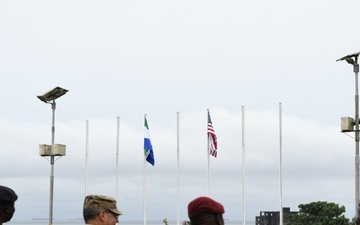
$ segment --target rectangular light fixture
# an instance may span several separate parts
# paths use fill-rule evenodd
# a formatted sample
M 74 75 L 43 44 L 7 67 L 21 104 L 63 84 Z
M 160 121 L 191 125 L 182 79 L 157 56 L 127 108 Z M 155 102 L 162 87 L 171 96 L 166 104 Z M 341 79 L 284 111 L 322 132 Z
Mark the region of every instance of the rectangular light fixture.
M 65 89 L 60 87 L 55 87 L 55 88 L 49 91 L 42 95 L 37 96 L 40 100 L 46 103 L 48 103 L 48 102 L 56 99 L 60 97 L 68 92 L 69 91 Z

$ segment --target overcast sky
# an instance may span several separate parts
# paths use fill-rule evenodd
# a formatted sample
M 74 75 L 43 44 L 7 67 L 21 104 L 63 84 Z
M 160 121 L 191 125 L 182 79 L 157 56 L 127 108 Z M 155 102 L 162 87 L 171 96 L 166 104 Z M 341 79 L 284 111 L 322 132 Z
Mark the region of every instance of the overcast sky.
M 349 219 L 355 214 L 354 167 L 355 148 L 353 134 L 346 135 L 340 132 L 340 118 L 344 116 L 354 117 L 355 80 L 352 66 L 337 59 L 360 50 L 359 12 L 360 2 L 355 0 L 333 1 L 303 1 L 267 0 L 219 1 L 208 0 L 188 1 L 96 1 L 74 0 L 50 1 L 0 0 L 0 184 L 13 188 L 20 195 L 14 220 L 49 217 L 50 162 L 39 155 L 38 144 L 51 144 L 51 106 L 40 101 L 36 97 L 57 86 L 69 89 L 68 93 L 57 100 L 55 143 L 66 144 L 67 154 L 55 162 L 54 219 L 82 218 L 82 205 L 85 194 L 85 169 L 86 121 L 89 121 L 89 145 L 88 190 L 90 194 L 116 195 L 116 142 L 117 116 L 120 120 L 118 207 L 125 213 L 120 220 L 143 220 L 143 118 L 147 113 L 156 166 L 147 165 L 147 216 L 149 220 L 176 220 L 177 167 L 176 124 L 176 113 L 180 112 L 180 204 L 181 220 L 187 220 L 187 203 L 196 197 L 207 194 L 206 110 L 210 109 L 215 131 L 218 137 L 218 157 L 210 159 L 211 177 L 211 197 L 224 204 L 226 219 L 242 220 L 242 127 L 245 126 L 246 172 L 246 219 L 253 221 L 260 211 L 279 211 L 279 103 L 282 103 L 283 205 L 296 212 L 299 204 L 320 201 L 334 202 L 346 206 L 346 215 Z M 245 123 L 242 125 L 242 105 L 245 110 Z

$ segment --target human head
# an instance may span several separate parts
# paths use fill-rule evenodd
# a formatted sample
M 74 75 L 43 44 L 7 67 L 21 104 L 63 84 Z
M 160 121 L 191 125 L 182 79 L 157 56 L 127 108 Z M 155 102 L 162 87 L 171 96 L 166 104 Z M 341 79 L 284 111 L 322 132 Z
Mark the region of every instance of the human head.
M 14 212 L 15 212 L 15 208 L 14 204 L 18 197 L 14 191 L 10 188 L 5 186 L 0 185 L 0 224 L 10 221 L 13 216 Z
M 114 198 L 102 195 L 89 195 L 84 198 L 83 213 L 84 220 L 86 223 L 90 223 L 96 225 L 102 225 L 100 224 L 109 225 L 113 225 L 117 223 L 118 221 L 118 216 L 123 214 L 118 208 L 117 210 L 116 201 Z
M 216 201 L 208 197 L 201 196 L 191 201 L 188 205 L 188 215 L 192 225 L 209 224 L 224 225 L 223 214 L 225 211 L 223 205 Z

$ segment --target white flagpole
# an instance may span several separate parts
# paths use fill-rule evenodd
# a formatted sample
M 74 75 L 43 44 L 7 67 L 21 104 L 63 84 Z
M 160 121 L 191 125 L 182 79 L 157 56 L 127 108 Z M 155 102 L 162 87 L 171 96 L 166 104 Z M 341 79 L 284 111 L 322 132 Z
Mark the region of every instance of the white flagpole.
M 243 105 L 242 108 L 242 191 L 243 197 L 242 195 L 243 203 L 243 209 L 242 216 L 243 214 L 242 223 L 244 225 L 246 224 L 246 213 L 245 206 L 246 208 L 245 201 L 245 195 L 246 191 L 245 189 L 246 185 L 245 184 L 246 180 L 245 178 L 246 174 L 245 172 L 246 168 L 245 151 L 245 110 Z
M 89 120 L 86 120 L 86 135 L 85 152 L 85 196 L 89 195 L 88 194 L 88 166 L 89 150 Z
M 146 225 L 146 206 L 147 194 L 146 196 L 147 191 L 146 182 L 147 184 L 146 169 L 146 157 L 144 153 L 144 176 L 143 180 L 144 186 L 144 193 L 143 206 L 144 216 L 143 214 L 144 225 Z M 147 115 L 146 114 L 145 115 L 144 114 L 145 120 Z
M 117 131 L 116 152 L 116 199 L 118 202 L 118 177 L 119 173 L 118 175 L 119 161 L 119 146 L 120 124 L 120 117 L 117 117 Z
M 146 160 L 144 155 L 144 199 L 143 203 L 144 203 L 143 207 L 144 211 L 144 225 L 146 225 L 146 198 L 147 200 L 146 191 L 147 193 L 146 188 L 146 181 L 147 183 L 146 174 Z
M 209 139 L 209 135 L 207 132 L 207 163 L 208 161 L 207 165 L 208 164 L 207 168 L 208 176 L 208 195 L 210 198 L 210 150 Z M 209 109 L 207 109 L 207 110 L 209 114 Z M 208 118 L 207 119 L 208 121 Z
M 177 112 L 177 225 L 180 225 L 180 196 L 179 192 L 180 182 L 180 143 L 180 136 L 179 132 L 180 128 L 180 114 L 181 113 Z
M 280 220 L 280 225 L 283 225 L 283 215 L 282 198 L 282 105 L 280 101 L 279 106 L 279 147 L 280 151 L 279 170 L 279 185 L 280 207 L 280 211 L 279 217 L 280 215 L 279 222 Z

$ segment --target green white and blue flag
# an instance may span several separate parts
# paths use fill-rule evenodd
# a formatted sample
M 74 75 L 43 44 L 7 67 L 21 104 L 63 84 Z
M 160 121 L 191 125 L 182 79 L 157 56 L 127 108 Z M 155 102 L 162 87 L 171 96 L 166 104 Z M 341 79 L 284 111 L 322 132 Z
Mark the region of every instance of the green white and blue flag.
M 150 164 L 154 166 L 155 162 L 154 157 L 153 150 L 150 138 L 149 128 L 146 117 L 145 115 L 144 124 L 144 152 L 146 159 L 146 161 L 150 163 Z

